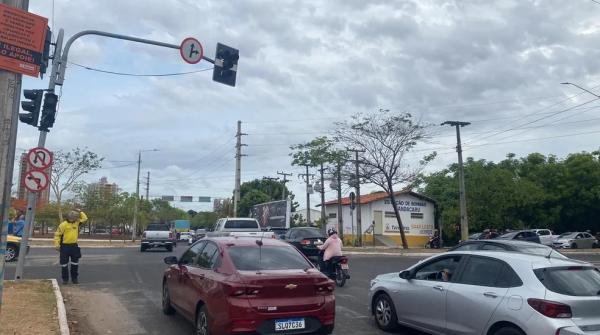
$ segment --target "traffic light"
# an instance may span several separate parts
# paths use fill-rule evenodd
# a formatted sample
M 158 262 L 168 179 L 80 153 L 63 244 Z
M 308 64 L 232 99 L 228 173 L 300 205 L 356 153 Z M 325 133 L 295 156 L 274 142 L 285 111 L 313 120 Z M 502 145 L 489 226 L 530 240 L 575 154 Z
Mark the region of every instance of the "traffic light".
M 50 29 L 51 28 L 47 27 L 45 37 L 44 48 L 41 61 L 40 64 L 40 76 L 43 80 L 43 75 L 46 71 L 49 64 L 50 54 L 51 42 L 51 38 L 52 34 Z
M 22 109 L 27 113 L 19 113 L 19 119 L 20 121 L 33 126 L 36 127 L 39 119 L 39 115 L 42 101 L 43 90 L 36 89 L 32 90 L 24 90 L 24 94 L 25 98 L 30 101 L 22 101 L 21 103 Z
M 44 97 L 44 101 L 39 129 L 40 131 L 44 131 L 48 132 L 53 125 L 55 121 L 55 117 L 57 110 L 58 97 L 55 93 L 47 92 Z
M 230 47 L 222 44 L 221 43 L 217 43 L 216 55 L 213 73 L 213 81 L 219 82 L 231 86 L 235 86 L 237 70 L 237 66 L 239 57 L 239 50 Z

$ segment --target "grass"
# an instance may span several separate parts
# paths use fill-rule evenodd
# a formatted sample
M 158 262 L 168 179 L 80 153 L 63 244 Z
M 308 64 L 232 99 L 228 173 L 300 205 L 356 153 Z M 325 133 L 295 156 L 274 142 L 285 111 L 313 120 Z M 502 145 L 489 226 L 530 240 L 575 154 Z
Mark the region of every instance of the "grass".
M 38 280 L 39 281 L 5 281 L 3 300 L 0 313 L 0 335 L 49 335 L 60 334 L 57 316 L 57 311 L 56 300 L 51 282 Z

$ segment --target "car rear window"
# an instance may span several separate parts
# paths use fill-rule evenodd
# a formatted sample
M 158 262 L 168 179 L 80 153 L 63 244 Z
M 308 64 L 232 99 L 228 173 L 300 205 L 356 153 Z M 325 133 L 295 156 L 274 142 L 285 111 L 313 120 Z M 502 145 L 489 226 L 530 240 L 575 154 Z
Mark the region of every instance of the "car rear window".
M 231 258 L 236 268 L 243 271 L 270 270 L 305 269 L 313 266 L 294 248 L 289 246 L 265 246 L 261 247 L 255 246 L 235 246 L 228 249 Z
M 146 230 L 151 231 L 169 231 L 169 227 L 168 225 L 160 224 L 149 224 Z
M 296 237 L 301 238 L 319 238 L 324 237 L 324 236 L 319 229 L 300 229 L 296 230 Z
M 600 271 L 590 267 L 585 267 L 576 266 L 572 267 L 546 268 L 533 270 L 537 277 L 548 290 L 564 295 L 575 296 L 595 296 L 600 295 Z
M 250 220 L 227 220 L 225 224 L 224 228 L 229 229 L 257 229 L 258 225 L 256 221 Z

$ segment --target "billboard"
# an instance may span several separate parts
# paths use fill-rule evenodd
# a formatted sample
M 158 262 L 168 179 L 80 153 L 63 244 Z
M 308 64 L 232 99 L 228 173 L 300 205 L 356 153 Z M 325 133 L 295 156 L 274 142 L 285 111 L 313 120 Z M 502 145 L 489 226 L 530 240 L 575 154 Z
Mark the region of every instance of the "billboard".
M 31 76 L 37 77 L 40 70 L 40 64 L 42 61 L 46 31 L 48 19 L 8 5 L 0 4 L 0 68 L 6 70 Z
M 272 227 L 273 228 L 290 228 L 291 208 L 291 200 L 280 200 L 282 201 L 277 201 L 259 204 L 254 206 L 251 211 L 251 217 L 257 219 L 262 228 Z

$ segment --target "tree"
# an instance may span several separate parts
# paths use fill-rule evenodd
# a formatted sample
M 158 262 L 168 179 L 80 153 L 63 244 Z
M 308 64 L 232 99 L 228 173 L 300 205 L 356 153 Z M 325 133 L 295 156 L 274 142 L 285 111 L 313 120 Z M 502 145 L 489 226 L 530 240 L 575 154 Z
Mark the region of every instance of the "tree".
M 426 165 L 435 157 L 435 153 L 424 157 L 416 164 L 408 164 L 406 154 L 421 141 L 425 140 L 428 134 L 427 127 L 419 122 L 414 122 L 412 117 L 409 113 L 395 114 L 391 113 L 387 110 L 379 110 L 378 113 L 365 115 L 361 114 L 354 115 L 351 120 L 337 123 L 334 132 L 336 141 L 348 147 L 360 151 L 359 159 L 360 163 L 358 179 L 363 179 L 380 187 L 387 193 L 392 204 L 399 227 L 403 248 L 408 248 L 402 222 L 396 201 L 395 194 L 396 186 L 402 185 L 406 190 L 412 188 Z
M 191 227 L 194 229 L 204 228 L 205 229 L 210 230 L 219 218 L 219 214 L 215 212 L 205 211 L 200 211 L 193 216 L 191 220 Z
M 71 191 L 76 182 L 84 175 L 101 167 L 101 164 L 104 158 L 86 149 L 81 149 L 77 147 L 70 152 L 58 151 L 54 153 L 54 162 L 52 166 L 52 172 L 50 184 L 52 190 L 55 196 L 58 207 L 59 221 L 63 222 L 62 200 L 64 191 Z

